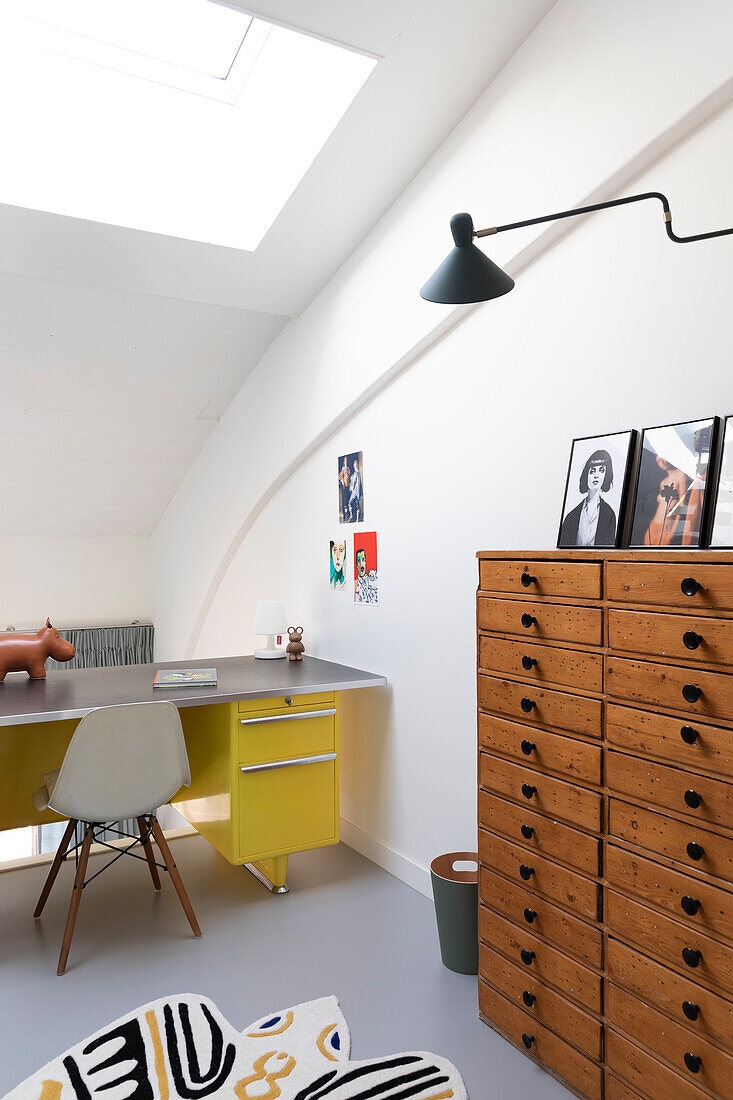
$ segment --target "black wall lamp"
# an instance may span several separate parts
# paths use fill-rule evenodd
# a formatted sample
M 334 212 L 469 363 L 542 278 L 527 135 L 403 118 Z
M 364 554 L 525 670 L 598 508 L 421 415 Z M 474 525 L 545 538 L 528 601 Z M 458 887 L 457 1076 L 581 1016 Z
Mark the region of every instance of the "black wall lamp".
M 659 200 L 662 204 L 667 235 L 674 243 L 688 243 L 733 234 L 732 228 L 684 237 L 677 236 L 672 229 L 672 216 L 667 198 L 661 192 L 650 192 L 596 204 L 486 229 L 476 231 L 469 213 L 458 213 L 451 218 L 450 227 L 456 245 L 419 292 L 428 301 L 447 304 L 465 304 L 486 301 L 507 294 L 514 286 L 514 280 L 473 244 L 473 239 L 534 225 L 650 199 Z

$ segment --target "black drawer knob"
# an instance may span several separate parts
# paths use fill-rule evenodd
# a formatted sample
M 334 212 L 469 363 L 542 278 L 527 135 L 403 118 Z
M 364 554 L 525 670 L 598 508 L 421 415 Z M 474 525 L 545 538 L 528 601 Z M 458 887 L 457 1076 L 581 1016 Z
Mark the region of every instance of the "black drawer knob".
M 692 968 L 696 968 L 702 959 L 702 954 L 700 950 L 687 947 L 682 950 L 682 956 L 685 963 Z
M 682 580 L 680 587 L 683 594 L 689 597 L 696 595 L 702 588 L 698 581 L 691 577 L 687 577 Z
M 535 833 L 534 827 L 525 824 L 521 826 L 521 835 L 527 840 L 531 840 Z
M 537 998 L 531 991 L 525 990 L 522 994 L 522 999 L 526 1007 L 532 1008 L 536 1002 Z
M 530 574 L 528 570 L 525 569 L 521 575 L 521 584 L 526 588 L 530 587 L 533 584 L 538 584 L 538 578 Z
M 538 664 L 538 660 L 528 655 L 523 655 L 521 662 L 522 666 L 526 671 L 530 671 L 532 667 Z
M 703 640 L 702 636 L 693 631 L 686 631 L 683 635 L 683 645 L 690 650 L 695 650 L 699 647 Z
M 694 809 L 699 808 L 703 801 L 703 797 L 693 789 L 690 789 L 684 792 L 684 800 L 687 806 Z
M 685 848 L 690 859 L 697 861 L 701 860 L 705 853 L 704 848 L 696 842 L 689 842 Z
M 535 1036 L 524 1033 L 522 1035 L 522 1041 L 526 1049 L 530 1050 L 535 1041 Z
M 519 869 L 520 875 L 524 881 L 528 881 L 534 873 L 534 868 L 530 867 L 526 864 L 522 864 Z
M 680 734 L 683 741 L 689 745 L 694 744 L 699 735 L 698 731 L 689 725 L 686 725 L 681 728 Z
M 527 799 L 531 799 L 537 792 L 537 787 L 526 783 L 521 788 L 523 796 Z
M 683 1012 L 686 1018 L 691 1021 L 696 1021 L 700 1013 L 700 1007 L 695 1003 L 687 1000 L 683 1002 L 682 1007 Z
M 535 957 L 535 952 L 528 949 L 522 949 L 520 953 L 520 957 L 522 962 L 526 965 L 531 965 L 531 964 Z
M 527 697 L 523 697 L 521 700 L 520 705 L 523 712 L 528 713 L 532 711 L 535 706 L 535 702 L 531 699 Z
M 701 904 L 699 900 L 690 896 L 685 895 L 681 899 L 681 907 L 686 914 L 690 916 L 695 916 L 699 911 Z
M 528 923 L 533 923 L 537 916 L 537 912 L 529 908 L 525 908 L 523 912 L 524 919 Z
M 527 629 L 536 624 L 537 622 L 536 618 L 528 613 L 526 612 L 522 614 L 521 619 L 522 626 Z
M 536 750 L 536 744 L 529 741 L 525 739 L 526 740 L 522 740 L 520 747 L 523 754 L 527 756 L 531 755 L 532 752 Z
M 682 689 L 682 694 L 685 700 L 690 703 L 697 703 L 704 693 L 699 686 L 691 684 L 685 684 Z
M 684 1054 L 684 1062 L 687 1069 L 694 1074 L 698 1073 L 702 1065 L 702 1061 L 700 1057 L 689 1052 Z

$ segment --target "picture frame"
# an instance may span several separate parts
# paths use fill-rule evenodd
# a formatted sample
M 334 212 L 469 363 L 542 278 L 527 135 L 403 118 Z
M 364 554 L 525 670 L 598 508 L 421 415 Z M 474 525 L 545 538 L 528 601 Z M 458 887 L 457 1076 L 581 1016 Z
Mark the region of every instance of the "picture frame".
M 719 433 L 715 477 L 710 496 L 709 527 L 706 545 L 713 549 L 733 549 L 733 414 L 722 418 Z
M 615 549 L 622 544 L 627 520 L 629 489 L 635 465 L 638 445 L 638 433 L 635 428 L 621 431 L 572 439 L 557 541 L 557 548 Z M 595 496 L 598 500 L 596 510 L 585 508 L 586 502 L 592 502 Z M 590 476 L 595 480 L 595 485 L 589 484 Z M 591 536 L 592 542 L 584 541 Z
M 642 433 L 631 509 L 628 547 L 638 549 L 703 549 L 706 545 L 711 501 L 716 469 L 720 416 L 711 416 L 645 428 Z

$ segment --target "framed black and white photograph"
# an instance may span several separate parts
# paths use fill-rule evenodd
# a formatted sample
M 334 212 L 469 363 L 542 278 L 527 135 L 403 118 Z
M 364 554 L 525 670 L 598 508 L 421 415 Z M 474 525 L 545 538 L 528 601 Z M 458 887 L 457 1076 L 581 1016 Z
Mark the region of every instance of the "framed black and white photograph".
M 722 549 L 733 549 L 733 416 L 727 416 L 723 422 L 721 454 L 716 490 L 711 497 L 712 506 L 711 511 L 710 536 L 708 544 L 711 548 Z
M 619 545 L 622 533 L 630 476 L 636 448 L 637 432 L 632 429 L 624 432 L 575 439 L 572 443 L 557 547 L 615 548 Z
M 701 419 L 644 429 L 632 518 L 630 546 L 640 548 L 688 547 L 699 548 L 705 544 L 711 466 L 716 452 L 719 417 Z

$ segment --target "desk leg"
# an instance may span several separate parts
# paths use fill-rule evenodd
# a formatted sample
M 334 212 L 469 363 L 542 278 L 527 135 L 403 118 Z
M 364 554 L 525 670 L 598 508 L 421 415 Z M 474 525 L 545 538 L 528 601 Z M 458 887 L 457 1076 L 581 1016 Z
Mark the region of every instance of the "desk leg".
M 289 856 L 285 855 L 259 861 L 255 863 L 244 863 L 245 868 L 263 885 L 272 893 L 283 894 L 290 892 L 286 882 L 288 860 Z

